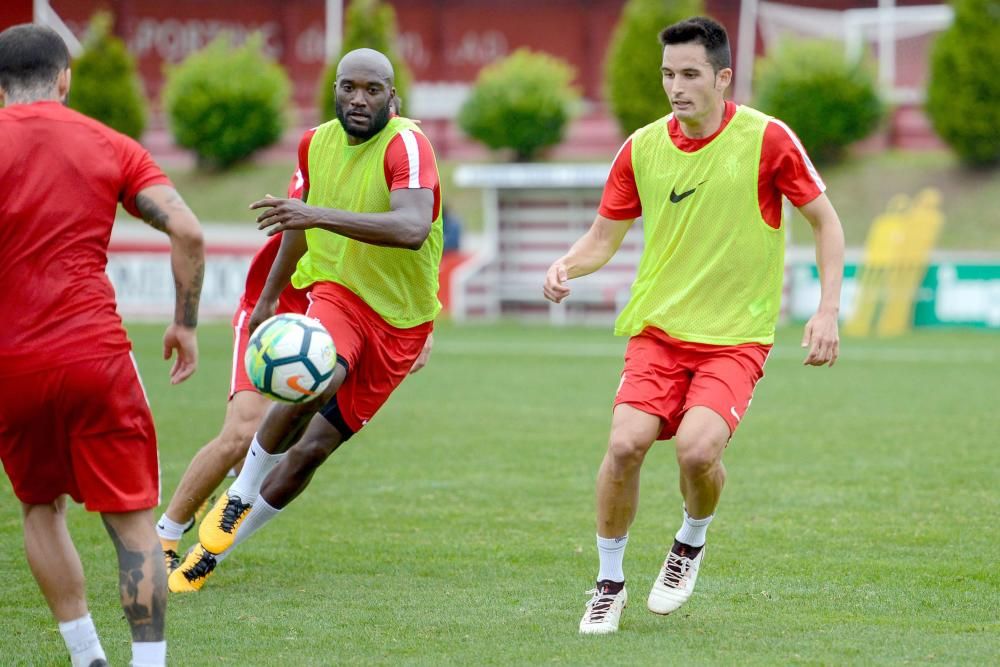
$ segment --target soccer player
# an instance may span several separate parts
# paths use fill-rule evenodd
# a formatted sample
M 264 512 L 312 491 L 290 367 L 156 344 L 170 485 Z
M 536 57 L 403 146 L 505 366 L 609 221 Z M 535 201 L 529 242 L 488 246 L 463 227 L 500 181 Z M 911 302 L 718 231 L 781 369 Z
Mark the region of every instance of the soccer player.
M 368 48 L 348 52 L 338 64 L 336 84 L 336 119 L 303 136 L 299 167 L 309 180 L 304 200 L 265 198 L 252 204 L 251 209 L 266 209 L 258 218 L 261 227 L 283 235 L 281 247 L 251 318 L 250 331 L 275 312 L 277 296 L 289 281 L 298 288 L 311 287 L 311 304 L 306 314 L 319 320 L 333 336 L 339 358 L 331 384 L 319 399 L 299 405 L 273 404 L 256 433 L 240 475 L 199 525 L 199 543 L 171 575 L 171 587 L 198 590 L 236 541 L 244 541 L 306 488 L 313 473 L 339 446 L 364 427 L 408 373 L 424 349 L 440 306 L 436 297 L 442 242 L 440 186 L 432 147 L 415 122 L 389 113 L 395 93 L 393 68 L 384 55 Z
M 219 434 L 200 449 L 190 462 L 156 527 L 168 575 L 179 565 L 178 545 L 183 533 L 194 523 L 196 513 L 234 466 L 238 465 L 246 455 L 251 439 L 271 401 L 256 390 L 246 374 L 243 360 L 249 340 L 249 319 L 279 248 L 281 235 L 270 236 L 252 260 L 248 272 L 243 295 L 233 319 L 234 343 L 230 389 L 224 420 Z M 308 306 L 307 291 L 288 286 L 279 296 L 276 313 L 305 313 Z M 289 197 L 300 196 L 294 179 L 289 188 Z
M 108 243 L 118 204 L 169 236 L 176 297 L 174 321 L 167 327 L 162 346 L 165 360 L 177 353 L 169 378 L 175 385 L 190 376 L 197 367 L 196 323 L 204 266 L 202 232 L 196 218 L 140 144 L 64 106 L 71 81 L 68 50 L 59 36 L 47 27 L 24 24 L 0 32 L 0 93 L 6 106 L 0 110 L 0 270 L 0 312 L 14 319 L 0 330 L 0 363 L 5 377 L 0 386 L 0 458 L 23 509 L 25 551 L 30 568 L 58 624 L 74 666 L 108 665 L 86 604 L 84 571 L 66 526 L 66 494 L 100 515 L 118 554 L 121 605 L 132 633 L 132 665 L 164 665 L 165 655 L 166 577 L 151 510 L 159 501 L 159 475 L 154 424 L 106 271 Z
M 227 407 L 221 431 L 215 438 L 201 448 L 188 465 L 168 506 L 156 525 L 168 575 L 181 564 L 178 548 L 181 537 L 194 523 L 199 510 L 230 471 L 241 464 L 247 453 L 252 437 L 272 401 L 257 391 L 245 373 L 244 357 L 249 340 L 249 319 L 257 302 L 280 246 L 281 233 L 268 237 L 266 242 L 251 260 L 242 296 L 232 322 L 234 329 L 234 345 L 230 388 Z M 280 293 L 275 313 L 305 313 L 309 304 L 307 290 L 288 285 Z M 287 188 L 287 197 L 302 199 L 307 184 L 308 171 L 296 169 Z M 430 355 L 432 340 L 431 335 L 409 373 L 415 373 L 425 365 Z M 178 577 L 171 581 L 178 588 L 172 592 L 188 592 L 192 590 L 186 579 Z M 299 155 L 299 161 L 306 165 L 307 151 Z M 394 113 L 398 113 L 399 99 L 394 98 Z M 305 135 L 310 138 L 316 130 L 309 130 Z M 304 140 L 302 147 L 308 148 L 309 142 Z
M 784 236 L 781 215 L 782 195 L 798 207 L 813 229 L 821 278 L 821 304 L 804 329 L 805 365 L 834 364 L 840 350 L 837 321 L 843 262 L 843 234 L 839 218 L 824 192 L 825 187 L 797 138 L 786 125 L 753 109 L 723 99 L 732 76 L 728 38 L 722 25 L 699 16 L 663 29 L 662 83 L 674 112 L 636 131 L 625 143 L 614 160 L 595 221 L 589 231 L 547 270 L 543 294 L 557 304 L 571 294 L 570 280 L 596 271 L 613 256 L 634 219 L 642 215 L 645 244 L 629 301 L 616 321 L 615 334 L 630 336 L 614 407 L 608 448 L 596 482 L 598 568 L 597 585 L 578 628 L 582 634 L 615 633 L 627 598 L 622 560 L 638 502 L 640 467 L 654 441 L 674 438 L 684 507 L 683 521 L 646 601 L 650 612 L 671 614 L 691 596 L 705 552 L 706 534 L 727 477 L 721 455 L 745 414 L 774 339 L 783 282 Z

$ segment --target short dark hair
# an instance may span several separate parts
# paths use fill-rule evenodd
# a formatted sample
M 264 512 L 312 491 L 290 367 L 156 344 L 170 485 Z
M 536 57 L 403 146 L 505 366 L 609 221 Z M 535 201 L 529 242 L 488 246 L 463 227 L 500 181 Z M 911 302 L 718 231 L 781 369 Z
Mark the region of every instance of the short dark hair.
M 63 39 L 50 27 L 31 24 L 19 24 L 0 32 L 0 85 L 5 91 L 33 88 L 43 85 L 54 85 L 58 78 L 60 72 L 68 67 L 70 59 L 69 52 Z
M 732 64 L 730 47 L 727 32 L 723 26 L 711 18 L 698 16 L 674 24 L 663 29 L 658 36 L 663 46 L 691 43 L 699 43 L 705 47 L 708 61 L 716 72 L 724 68 L 731 68 Z

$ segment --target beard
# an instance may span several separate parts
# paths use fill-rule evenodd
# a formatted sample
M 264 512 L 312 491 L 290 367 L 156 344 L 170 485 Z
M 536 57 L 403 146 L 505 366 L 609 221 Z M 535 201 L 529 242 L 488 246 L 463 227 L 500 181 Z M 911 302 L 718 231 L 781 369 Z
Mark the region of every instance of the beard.
M 360 129 L 352 128 L 348 123 L 347 116 L 338 98 L 335 102 L 336 116 L 344 130 L 353 137 L 363 140 L 368 140 L 380 132 L 388 124 L 390 117 L 390 101 L 392 100 L 387 99 L 385 105 L 376 111 L 370 119 L 369 126 L 365 129 Z

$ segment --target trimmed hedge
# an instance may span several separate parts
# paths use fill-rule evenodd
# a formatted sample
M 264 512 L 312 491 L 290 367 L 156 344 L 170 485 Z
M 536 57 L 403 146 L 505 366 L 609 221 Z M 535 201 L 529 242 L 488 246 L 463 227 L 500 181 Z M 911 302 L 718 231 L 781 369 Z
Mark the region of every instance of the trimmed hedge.
M 71 108 L 98 120 L 116 130 L 136 139 L 140 138 L 146 125 L 148 111 L 147 104 L 137 72 L 135 62 L 122 41 L 112 34 L 112 16 L 106 12 L 98 12 L 92 17 L 84 44 L 84 52 L 72 63 L 72 79 L 68 103 Z
M 203 49 L 191 55 L 179 65 L 169 68 L 163 92 L 163 102 L 176 143 L 195 152 L 200 166 L 225 168 L 248 157 L 255 151 L 275 143 L 280 139 L 287 125 L 286 111 L 290 93 L 289 78 L 280 66 L 264 57 L 261 50 L 262 42 L 259 35 L 254 36 L 238 47 L 231 46 L 228 35 L 221 35 Z
M 657 37 L 662 29 L 681 20 L 704 13 L 703 3 L 699 0 L 628 0 L 613 33 L 606 57 L 604 86 L 606 102 L 625 135 L 671 112 L 662 84 L 661 69 L 663 48 Z
M 574 77 L 574 69 L 567 63 L 552 56 L 520 48 L 509 56 L 482 69 L 468 97 L 459 111 L 458 124 L 465 133 L 494 150 L 505 148 L 513 149 L 518 160 L 529 160 L 545 147 L 559 143 L 579 97 L 578 93 L 571 83 Z
M 841 44 L 813 40 L 803 41 L 787 40 L 758 62 L 755 73 L 755 107 L 782 120 L 793 129 L 814 161 L 829 162 L 842 158 L 849 144 L 866 137 L 876 130 L 884 114 L 884 108 L 877 91 L 874 72 L 866 61 L 846 62 Z
M 1000 0 L 954 0 L 955 20 L 951 27 L 938 37 L 932 49 L 926 108 L 936 132 L 953 148 L 963 161 L 973 166 L 991 166 L 1000 164 L 1000 79 L 996 74 L 996 67 L 1000 60 Z

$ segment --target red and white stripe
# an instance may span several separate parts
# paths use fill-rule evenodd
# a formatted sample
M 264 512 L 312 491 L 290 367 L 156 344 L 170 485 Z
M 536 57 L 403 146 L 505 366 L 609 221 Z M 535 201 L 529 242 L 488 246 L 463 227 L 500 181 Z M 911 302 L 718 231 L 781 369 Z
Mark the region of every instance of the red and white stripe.
M 821 192 L 825 192 L 826 186 L 810 159 L 799 139 L 793 131 L 783 122 L 773 117 L 770 121 L 783 129 L 792 141 L 799 153 L 811 177 Z
M 411 129 L 402 129 L 399 133 L 404 145 L 406 151 L 409 169 L 408 189 L 417 189 L 421 188 L 419 176 L 420 174 L 420 157 L 416 137 Z

